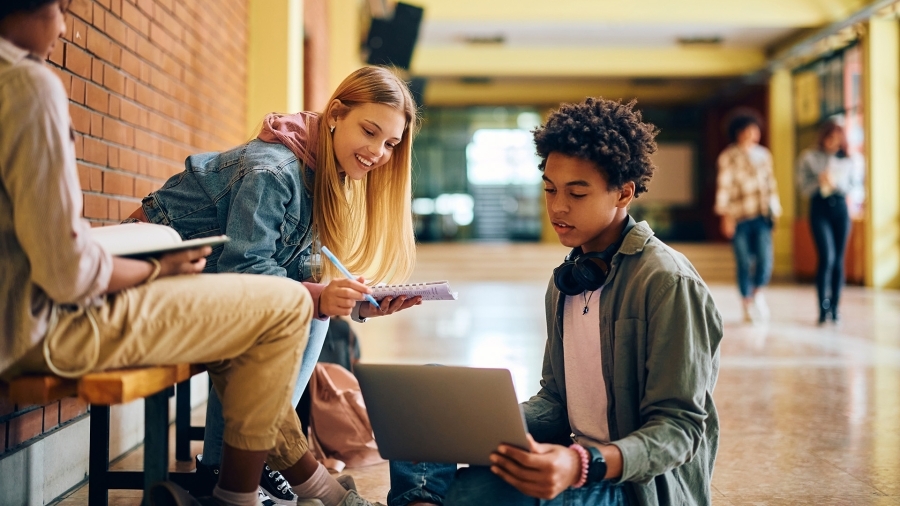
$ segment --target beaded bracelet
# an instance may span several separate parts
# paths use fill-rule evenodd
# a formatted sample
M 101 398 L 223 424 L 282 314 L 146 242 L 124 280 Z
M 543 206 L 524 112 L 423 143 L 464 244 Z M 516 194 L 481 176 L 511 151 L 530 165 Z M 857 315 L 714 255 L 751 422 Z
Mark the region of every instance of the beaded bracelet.
M 579 454 L 581 461 L 581 472 L 579 480 L 572 485 L 573 488 L 580 488 L 586 483 L 588 475 L 589 463 L 589 456 L 587 450 L 579 444 L 573 444 L 568 447 L 574 450 Z

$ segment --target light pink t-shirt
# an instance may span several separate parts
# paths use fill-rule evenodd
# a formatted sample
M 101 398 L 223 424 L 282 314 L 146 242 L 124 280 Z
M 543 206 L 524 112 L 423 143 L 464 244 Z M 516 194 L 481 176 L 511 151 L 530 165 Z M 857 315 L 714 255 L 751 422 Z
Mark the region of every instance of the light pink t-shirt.
M 597 444 L 609 442 L 609 430 L 607 418 L 607 399 L 605 383 L 602 372 L 599 310 L 600 290 L 566 297 L 563 322 L 565 381 L 569 422 L 576 441 L 583 444 L 590 443 Z M 585 305 L 589 311 L 584 312 Z

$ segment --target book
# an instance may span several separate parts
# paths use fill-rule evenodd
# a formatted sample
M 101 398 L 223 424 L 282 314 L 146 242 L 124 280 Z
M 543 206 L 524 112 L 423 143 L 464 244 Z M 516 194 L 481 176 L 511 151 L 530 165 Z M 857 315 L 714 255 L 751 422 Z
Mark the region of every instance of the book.
M 423 301 L 428 300 L 458 300 L 458 292 L 452 292 L 448 281 L 435 281 L 429 282 L 394 285 L 384 285 L 374 286 L 372 296 L 376 299 L 382 299 L 386 297 L 396 297 L 402 295 L 409 297 L 421 296 Z
M 91 228 L 91 235 L 110 255 L 131 258 L 138 258 L 155 257 L 167 253 L 196 248 L 208 245 L 213 246 L 225 243 L 230 240 L 227 236 L 223 235 L 186 240 L 182 240 L 180 236 L 173 228 L 163 225 L 144 223 L 130 223 L 103 227 Z

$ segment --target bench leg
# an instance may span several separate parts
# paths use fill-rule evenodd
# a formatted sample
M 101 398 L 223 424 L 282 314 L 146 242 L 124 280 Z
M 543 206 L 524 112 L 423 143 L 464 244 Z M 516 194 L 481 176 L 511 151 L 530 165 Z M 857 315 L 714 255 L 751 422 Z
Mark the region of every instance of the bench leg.
M 154 484 L 168 479 L 168 400 L 169 394 L 168 390 L 164 390 L 145 399 L 144 482 L 144 504 L 147 504 L 149 488 Z
M 89 506 L 108 506 L 108 496 L 109 484 L 108 480 L 109 456 L 110 407 L 102 405 L 90 405 L 90 415 L 89 469 L 89 495 L 88 502 Z
M 187 380 L 176 385 L 176 421 L 175 452 L 176 460 L 188 462 L 192 460 L 190 448 L 191 434 L 190 416 L 191 406 L 191 381 Z

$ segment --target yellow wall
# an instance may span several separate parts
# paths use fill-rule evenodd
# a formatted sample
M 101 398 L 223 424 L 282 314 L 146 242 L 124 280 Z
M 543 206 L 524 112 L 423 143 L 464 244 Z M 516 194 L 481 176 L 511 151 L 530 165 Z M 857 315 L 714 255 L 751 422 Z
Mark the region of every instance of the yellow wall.
M 868 163 L 866 219 L 866 285 L 881 288 L 900 288 L 900 168 L 900 82 L 900 30 L 896 19 L 876 19 L 871 20 L 864 40 L 865 63 L 864 78 L 866 113 L 867 157 Z
M 790 69 L 779 69 L 770 77 L 769 96 L 769 144 L 773 158 L 773 165 L 783 212 L 774 231 L 774 276 L 787 279 L 793 275 L 793 225 L 795 216 L 794 201 L 794 128 L 792 114 L 792 82 Z
M 365 66 L 360 56 L 360 47 L 362 42 L 363 32 L 362 22 L 363 18 L 363 6 L 360 0 L 328 0 L 329 55 L 329 71 L 330 77 L 329 96 L 345 77 L 358 68 Z
M 265 114 L 272 112 L 296 112 L 302 110 L 303 90 L 303 0 L 249 0 L 248 73 L 247 124 L 246 129 L 248 138 L 256 134 Z

